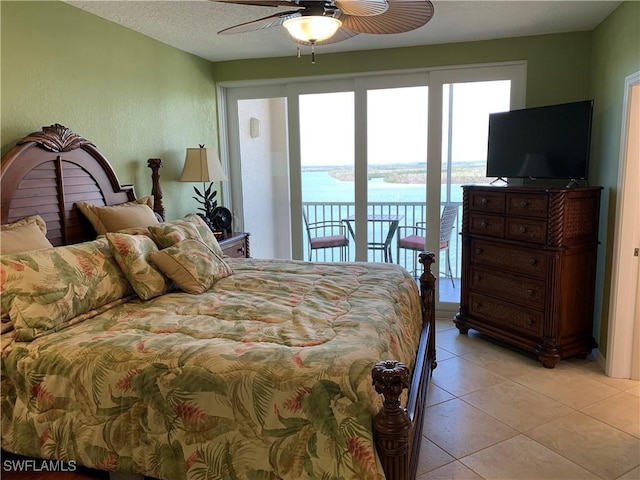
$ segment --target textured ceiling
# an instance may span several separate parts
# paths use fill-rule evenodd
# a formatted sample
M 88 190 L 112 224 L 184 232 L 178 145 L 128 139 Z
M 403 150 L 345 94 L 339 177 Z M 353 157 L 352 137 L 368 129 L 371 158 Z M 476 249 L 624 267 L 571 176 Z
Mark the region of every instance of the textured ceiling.
M 179 49 L 212 61 L 296 55 L 296 45 L 281 26 L 254 32 L 231 35 L 217 35 L 218 30 L 291 9 L 234 5 L 207 0 L 192 1 L 182 0 L 165 1 L 147 0 L 77 0 L 69 0 L 69 4 L 124 26 Z M 384 35 L 361 34 L 339 43 L 316 47 L 317 53 L 328 53 L 481 40 L 554 33 L 592 30 L 622 2 L 617 1 L 481 1 L 432 0 L 435 10 L 434 18 L 421 28 L 407 33 Z

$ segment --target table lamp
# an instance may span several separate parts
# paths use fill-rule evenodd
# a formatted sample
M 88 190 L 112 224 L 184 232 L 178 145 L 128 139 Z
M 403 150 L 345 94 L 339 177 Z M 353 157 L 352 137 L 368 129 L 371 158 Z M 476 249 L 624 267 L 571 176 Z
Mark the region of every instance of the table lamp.
M 221 163 L 215 150 L 199 145 L 199 148 L 187 148 L 184 167 L 179 181 L 186 182 L 203 182 L 203 188 L 201 192 L 195 185 L 194 190 L 197 196 L 192 197 L 203 206 L 198 208 L 202 213 L 200 215 L 211 228 L 212 226 L 212 214 L 217 205 L 216 197 L 217 191 L 213 190 L 213 181 L 226 181 L 227 178 L 222 169 Z M 211 182 L 207 188 L 206 182 Z

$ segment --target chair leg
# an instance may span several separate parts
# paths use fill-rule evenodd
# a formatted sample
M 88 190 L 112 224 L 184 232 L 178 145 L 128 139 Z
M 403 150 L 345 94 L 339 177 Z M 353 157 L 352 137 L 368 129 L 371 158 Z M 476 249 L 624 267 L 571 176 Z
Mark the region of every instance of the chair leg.
M 448 274 L 451 280 L 453 288 L 455 288 L 455 284 L 452 273 L 450 258 L 449 249 L 447 249 L 447 256 L 446 260 L 447 264 L 447 268 Z

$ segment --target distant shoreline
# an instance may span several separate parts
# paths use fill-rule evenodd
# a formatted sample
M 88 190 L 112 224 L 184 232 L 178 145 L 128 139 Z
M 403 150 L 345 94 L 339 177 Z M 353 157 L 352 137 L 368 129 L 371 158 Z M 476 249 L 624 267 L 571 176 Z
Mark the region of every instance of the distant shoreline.
M 409 164 L 379 165 L 370 165 L 368 173 L 368 179 L 382 178 L 385 183 L 405 184 L 423 184 L 425 181 L 425 174 L 426 164 L 413 163 Z M 474 183 L 482 183 L 487 181 L 486 172 L 486 167 L 484 162 L 467 162 L 452 167 L 451 176 L 451 183 L 455 184 Z M 302 168 L 302 172 L 326 172 L 333 178 L 340 181 L 349 182 L 354 182 L 354 169 L 350 166 L 308 166 Z M 446 183 L 446 171 L 442 171 L 442 176 L 441 183 Z

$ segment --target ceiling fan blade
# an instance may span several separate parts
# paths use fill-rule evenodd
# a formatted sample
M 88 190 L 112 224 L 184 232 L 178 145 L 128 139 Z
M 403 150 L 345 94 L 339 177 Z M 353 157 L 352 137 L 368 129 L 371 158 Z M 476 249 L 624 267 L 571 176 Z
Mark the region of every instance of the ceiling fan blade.
M 433 4 L 428 0 L 388 0 L 388 8 L 384 13 L 374 16 L 360 16 L 340 14 L 337 18 L 342 22 L 343 27 L 359 33 L 380 34 L 389 34 L 407 32 L 418 28 L 424 25 L 433 17 L 434 11 Z
M 346 40 L 355 36 L 359 33 L 348 29 L 340 27 L 334 35 L 328 39 L 321 41 L 315 42 L 313 45 L 318 46 L 331 44 Z M 291 40 L 301 45 L 311 46 L 312 44 L 311 42 L 307 42 L 296 39 L 290 35 Z
M 280 13 L 252 21 L 229 27 L 218 32 L 218 34 L 233 34 L 250 32 L 275 27 L 281 26 L 285 20 L 302 15 L 297 11 L 286 12 Z
M 232 4 L 254 6 L 277 7 L 283 6 L 286 7 L 294 7 L 298 6 L 294 0 L 213 0 L 219 3 L 227 3 Z
M 358 16 L 368 16 L 379 15 L 388 10 L 388 4 L 387 0 L 335 0 L 334 5 L 340 9 L 343 14 Z

